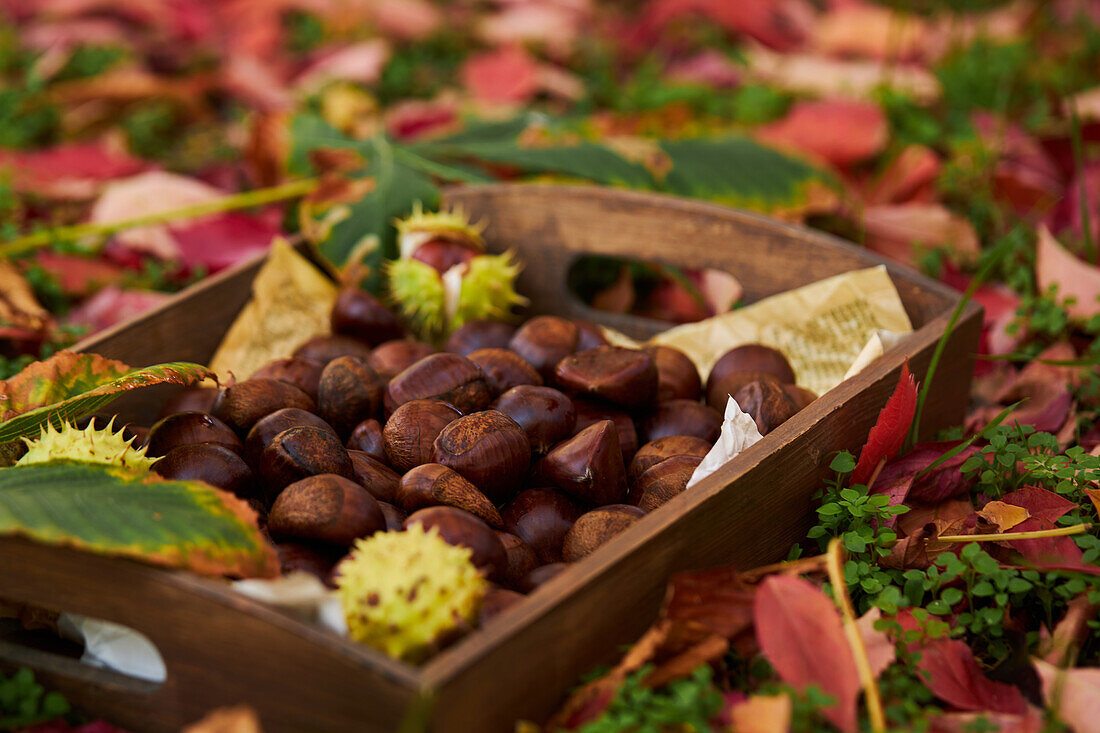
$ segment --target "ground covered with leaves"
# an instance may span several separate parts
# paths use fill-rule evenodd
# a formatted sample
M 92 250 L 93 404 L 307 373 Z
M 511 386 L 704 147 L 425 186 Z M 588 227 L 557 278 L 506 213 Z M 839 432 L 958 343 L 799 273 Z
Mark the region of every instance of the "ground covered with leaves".
M 859 455 L 838 455 L 820 495 L 819 523 L 783 566 L 749 572 L 727 569 L 688 574 L 674 581 L 660 619 L 618 666 L 577 689 L 555 722 L 589 732 L 734 726 L 738 730 L 1100 730 L 1100 530 L 1095 528 L 1100 472 L 1100 339 L 1100 4 L 1087 0 L 882 3 L 859 0 L 438 0 L 146 0 L 0 2 L 0 376 L 161 302 L 189 283 L 265 251 L 275 235 L 303 235 L 339 268 L 351 261 L 377 275 L 395 251 L 391 221 L 420 201 L 431 207 L 446 184 L 514 180 L 588 182 L 695 197 L 751 209 L 832 232 L 939 278 L 985 306 L 985 325 L 968 420 L 933 443 L 912 445 L 923 386 L 905 379 Z M 575 270 L 571 287 L 599 308 L 684 322 L 736 308 L 741 289 L 730 275 L 601 258 Z M 59 710 L 30 680 L 0 680 L 0 713 L 13 716 Z

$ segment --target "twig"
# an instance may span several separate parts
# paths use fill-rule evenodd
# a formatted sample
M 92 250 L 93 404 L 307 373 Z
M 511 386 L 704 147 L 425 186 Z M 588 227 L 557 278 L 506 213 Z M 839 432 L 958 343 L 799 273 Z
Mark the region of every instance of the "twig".
M 825 565 L 826 559 L 824 554 L 810 557 L 770 564 L 741 573 L 741 579 L 749 583 L 755 582 L 767 575 L 780 572 L 795 571 L 802 573 L 815 569 L 819 569 Z

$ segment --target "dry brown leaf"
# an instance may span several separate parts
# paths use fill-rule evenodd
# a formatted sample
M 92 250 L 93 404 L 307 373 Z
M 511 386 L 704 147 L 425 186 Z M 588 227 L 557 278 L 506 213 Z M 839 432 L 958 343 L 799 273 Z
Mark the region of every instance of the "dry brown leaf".
M 259 717 L 255 710 L 246 704 L 237 706 L 214 709 L 200 720 L 183 729 L 183 733 L 262 733 Z
M 1083 488 L 1084 491 L 1090 499 L 1097 510 L 1098 515 L 1100 515 L 1100 489 Z M 1096 455 L 1096 453 L 1092 451 L 1091 455 Z
M 811 94 L 824 97 L 834 96 L 861 99 L 872 99 L 877 90 L 885 86 L 904 92 L 920 103 L 935 102 L 941 95 L 940 83 L 929 71 L 916 67 L 900 67 L 875 60 L 838 60 L 815 54 L 779 54 L 763 48 L 756 48 L 747 53 L 749 74 L 757 80 L 771 84 L 790 92 Z
M 1069 602 L 1065 616 L 1055 626 L 1049 638 L 1040 644 L 1039 651 L 1044 661 L 1055 666 L 1061 666 L 1069 662 L 1071 650 L 1078 649 L 1088 637 L 1090 630 L 1088 624 L 1096 615 L 1098 607 L 1090 602 L 1087 595 L 1080 595 Z
M 1001 532 L 1005 532 L 1031 517 L 1028 509 L 1001 501 L 990 501 L 977 514 L 998 527 Z
M 46 331 L 52 320 L 49 312 L 39 304 L 31 286 L 15 266 L 10 261 L 0 261 L 0 334 L 7 330 L 26 331 L 31 335 Z
M 857 627 L 863 640 L 868 662 L 872 675 L 876 678 L 896 660 L 896 649 L 895 645 L 884 631 L 876 630 L 873 625 L 881 618 L 881 611 L 877 608 L 873 608 L 857 619 Z
M 728 713 L 732 729 L 738 733 L 785 733 L 790 729 L 791 707 L 791 697 L 784 694 L 777 695 L 754 695 L 730 708 Z

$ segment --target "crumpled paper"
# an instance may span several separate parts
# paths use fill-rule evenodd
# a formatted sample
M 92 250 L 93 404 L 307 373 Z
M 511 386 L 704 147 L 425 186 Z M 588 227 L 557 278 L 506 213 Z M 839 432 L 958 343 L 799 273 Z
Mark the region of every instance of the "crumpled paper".
M 740 408 L 732 396 L 728 398 L 719 438 L 695 470 L 685 488 L 690 488 L 703 479 L 712 474 L 731 459 L 763 438 L 754 420 Z
M 275 579 L 247 579 L 234 582 L 232 586 L 234 590 L 248 597 L 271 605 L 303 621 L 319 625 L 343 636 L 347 635 L 346 619 L 338 596 L 314 575 L 299 570 Z
M 91 666 L 110 669 L 129 676 L 153 682 L 163 682 L 166 678 L 166 667 L 163 659 L 155 645 L 144 635 L 132 628 L 111 622 L 66 612 L 59 615 L 58 630 L 62 637 L 84 645 L 84 652 L 80 661 Z

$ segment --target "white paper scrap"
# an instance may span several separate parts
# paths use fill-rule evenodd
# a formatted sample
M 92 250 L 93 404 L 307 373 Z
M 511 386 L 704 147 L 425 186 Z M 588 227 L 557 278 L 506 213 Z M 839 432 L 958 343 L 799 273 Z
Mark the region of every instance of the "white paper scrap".
M 715 444 L 695 470 L 686 488 L 690 488 L 699 481 L 715 472 L 718 468 L 749 447 L 763 438 L 752 418 L 742 410 L 731 395 L 728 400 L 719 438 Z
M 89 665 L 109 669 L 133 677 L 154 682 L 163 682 L 166 678 L 166 667 L 163 659 L 155 645 L 143 634 L 129 627 L 111 622 L 70 613 L 61 613 L 58 622 L 59 631 L 63 637 L 84 644 L 85 650 L 80 661 Z
M 272 580 L 261 579 L 249 579 L 236 581 L 232 585 L 234 590 L 248 597 L 274 606 L 307 622 L 318 624 L 343 636 L 347 635 L 345 616 L 338 596 L 314 575 L 301 571 L 297 571 Z

